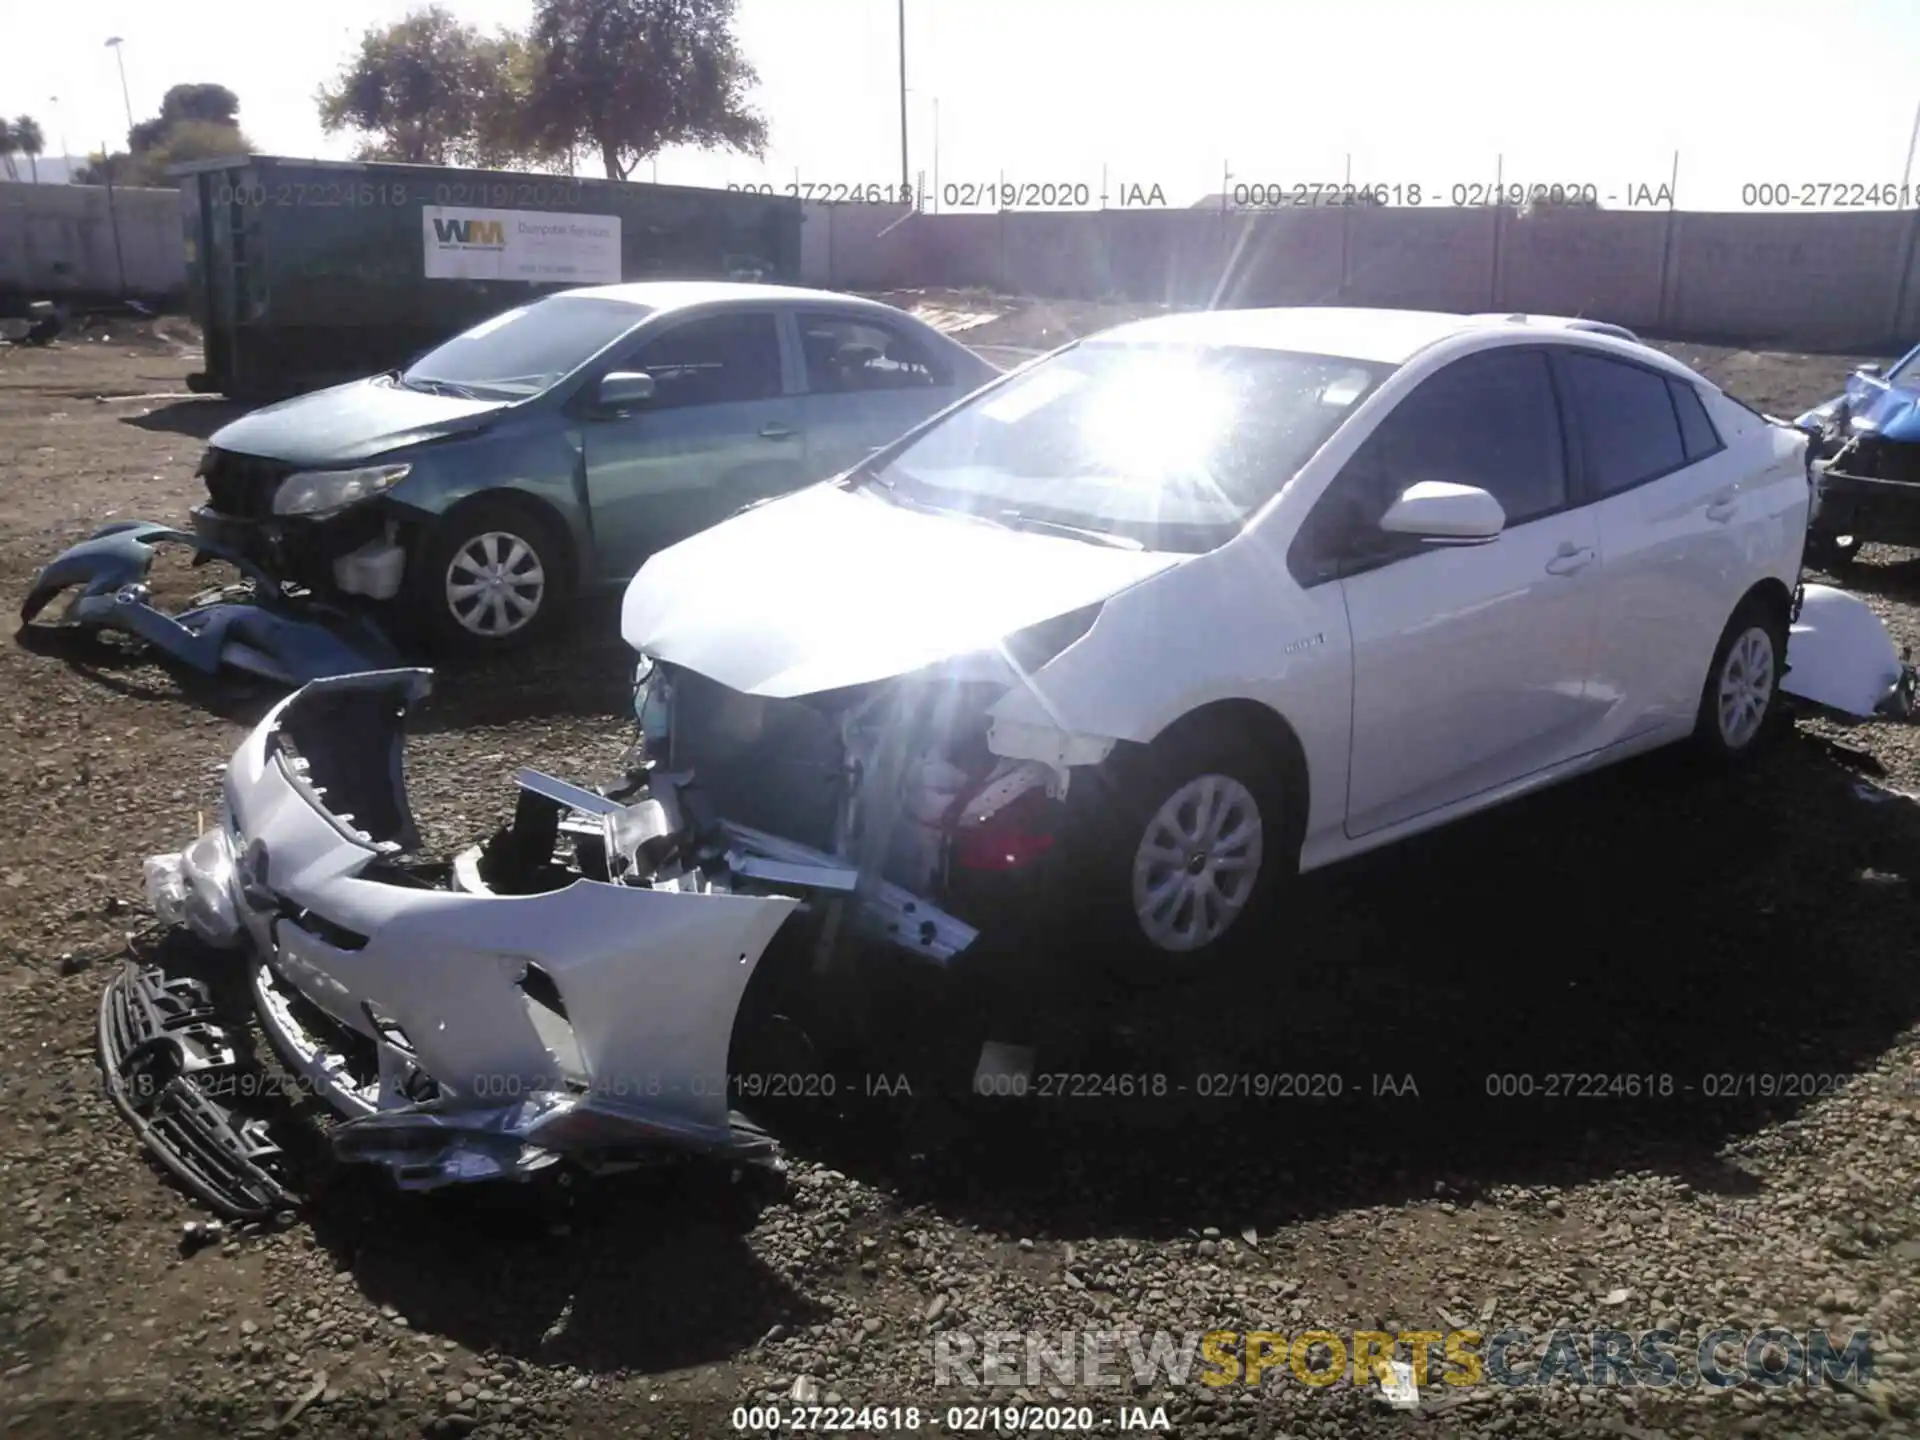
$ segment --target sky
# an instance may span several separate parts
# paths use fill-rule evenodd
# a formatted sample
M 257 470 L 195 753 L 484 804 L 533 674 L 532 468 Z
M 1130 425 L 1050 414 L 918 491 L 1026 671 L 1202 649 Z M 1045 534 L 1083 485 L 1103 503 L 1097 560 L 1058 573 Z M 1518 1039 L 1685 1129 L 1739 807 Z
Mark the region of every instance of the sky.
M 1820 208 L 1869 198 L 1860 187 L 1899 186 L 1920 102 L 1920 5 L 1908 0 L 989 0 L 904 0 L 909 168 L 937 208 L 958 209 L 1001 182 L 1021 187 L 1021 202 L 1057 199 L 1191 203 L 1211 193 L 1254 199 L 1256 185 L 1422 186 L 1422 203 L 1444 205 L 1490 184 L 1593 186 L 1603 205 L 1664 204 L 1666 184 L 1682 209 Z M 313 93 L 350 58 L 363 31 L 401 19 L 414 0 L 0 0 L 0 114 L 39 117 L 51 151 L 123 146 L 128 119 L 109 37 L 118 35 L 134 119 L 150 117 L 170 84 L 217 81 L 238 93 L 242 125 L 262 153 L 346 159 L 354 137 L 321 132 Z M 679 184 L 825 187 L 897 184 L 901 171 L 898 0 L 739 0 L 738 37 L 761 82 L 754 98 L 772 130 L 766 158 L 669 150 L 632 177 Z M 526 22 L 528 0 L 449 0 L 454 13 L 483 27 Z

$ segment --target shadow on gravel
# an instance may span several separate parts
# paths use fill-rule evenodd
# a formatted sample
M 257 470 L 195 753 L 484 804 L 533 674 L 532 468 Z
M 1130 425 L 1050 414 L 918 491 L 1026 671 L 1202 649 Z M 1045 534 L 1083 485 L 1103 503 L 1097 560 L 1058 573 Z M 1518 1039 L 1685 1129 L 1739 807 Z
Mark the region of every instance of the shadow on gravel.
M 1911 870 L 1920 851 L 1920 804 L 1859 780 L 1871 759 L 1797 733 L 1748 776 L 1700 776 L 1676 756 L 1654 756 L 1304 880 L 1281 930 L 1246 973 L 1173 973 L 1151 991 L 1120 993 L 1029 956 L 1026 1035 L 1002 1019 L 995 1038 L 1036 1044 L 1036 1099 L 928 1096 L 867 1102 L 863 1123 L 787 1128 L 789 1147 L 947 1213 L 1014 1234 L 1169 1236 L 1211 1224 L 1228 1234 L 1380 1203 L 1472 1195 L 1492 1183 L 1567 1184 L 1638 1169 L 1666 1172 L 1704 1191 L 1751 1192 L 1757 1180 L 1715 1156 L 1730 1140 L 1789 1117 L 1875 1059 L 1920 1013 Z M 886 1038 L 905 1056 L 917 1043 L 902 1031 Z
M 130 414 L 120 417 L 123 423 L 149 431 L 175 434 L 205 440 L 216 430 L 247 413 L 249 406 L 214 397 L 174 400 L 161 404 L 142 414 Z
M 1906 603 L 1920 602 L 1920 556 L 1911 551 L 1884 547 L 1867 547 L 1872 559 L 1862 557 L 1849 566 L 1834 582 L 1847 590 L 1863 595 Z
M 691 1161 L 573 1185 L 562 1180 L 449 1189 L 433 1195 L 398 1192 L 380 1171 L 331 1163 L 321 1126 L 326 1108 L 272 1064 L 262 1071 L 243 1061 L 247 1073 L 284 1077 L 239 1090 L 226 1101 L 243 1115 L 265 1119 L 287 1152 L 285 1180 L 305 1200 L 298 1208 L 314 1244 L 352 1275 L 372 1305 L 389 1306 L 416 1331 L 455 1340 L 475 1350 L 592 1372 L 672 1370 L 730 1357 L 758 1341 L 776 1322 L 809 1323 L 825 1314 L 768 1269 L 746 1240 L 760 1212 L 782 1187 L 778 1175 Z M 201 979 L 229 1017 L 250 1011 L 245 980 L 228 957 L 172 930 L 147 954 L 174 975 Z M 268 1050 L 254 1026 L 236 1024 L 229 1037 L 245 1053 Z M 166 1183 L 160 1166 L 149 1159 L 157 1183 Z
M 475 1350 L 594 1372 L 629 1370 L 653 1373 L 730 1358 L 760 1340 L 775 1323 L 810 1324 L 825 1314 L 755 1257 L 746 1237 L 769 1192 L 765 1182 L 731 1183 L 727 1169 L 687 1164 L 569 1187 L 478 1187 L 432 1195 L 397 1194 L 378 1176 L 341 1171 L 309 1207 L 315 1241 L 353 1274 L 371 1303 L 392 1306 L 417 1331 L 453 1339 Z
M 229 673 L 207 676 L 186 666 L 166 663 L 163 658 L 131 637 L 33 623 L 16 629 L 14 643 L 29 653 L 62 661 L 76 674 L 116 694 L 141 701 L 175 702 L 242 725 L 253 726 L 286 691 L 281 687 L 243 674 Z
M 409 727 L 412 733 L 427 734 L 551 717 L 606 716 L 613 727 L 630 723 L 634 654 L 619 637 L 618 595 L 589 597 L 574 602 L 553 639 L 484 661 L 421 661 L 435 668 L 434 693 Z M 538 756 L 515 757 L 514 765 L 538 762 Z

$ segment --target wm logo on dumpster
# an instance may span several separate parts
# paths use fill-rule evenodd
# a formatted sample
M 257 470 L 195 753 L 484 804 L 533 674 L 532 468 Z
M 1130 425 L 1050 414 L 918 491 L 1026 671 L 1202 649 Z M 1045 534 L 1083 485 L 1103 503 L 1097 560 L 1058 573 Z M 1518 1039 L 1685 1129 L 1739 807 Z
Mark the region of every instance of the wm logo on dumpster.
M 432 222 L 438 241 L 442 244 L 454 243 L 477 246 L 504 246 L 504 224 L 498 220 L 455 220 L 435 218 Z

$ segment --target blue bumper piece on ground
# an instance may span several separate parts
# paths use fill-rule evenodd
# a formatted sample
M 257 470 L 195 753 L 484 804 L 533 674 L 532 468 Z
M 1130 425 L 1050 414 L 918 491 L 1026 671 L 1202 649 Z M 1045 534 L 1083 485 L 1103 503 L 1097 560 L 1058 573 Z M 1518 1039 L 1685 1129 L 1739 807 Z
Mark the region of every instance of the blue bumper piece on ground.
M 153 522 L 125 521 L 109 525 L 60 554 L 39 573 L 21 606 L 22 625 L 31 623 L 59 593 L 78 588 L 59 617 L 62 627 L 118 630 L 144 640 L 165 655 L 210 675 L 226 666 L 290 686 L 344 674 L 393 668 L 403 663 L 397 649 L 373 621 L 303 597 L 289 596 L 270 576 L 238 554 L 192 534 Z M 252 585 L 246 600 L 224 598 L 171 615 L 153 606 L 147 578 L 157 544 L 181 544 L 195 551 L 195 564 L 215 559 L 234 565 Z

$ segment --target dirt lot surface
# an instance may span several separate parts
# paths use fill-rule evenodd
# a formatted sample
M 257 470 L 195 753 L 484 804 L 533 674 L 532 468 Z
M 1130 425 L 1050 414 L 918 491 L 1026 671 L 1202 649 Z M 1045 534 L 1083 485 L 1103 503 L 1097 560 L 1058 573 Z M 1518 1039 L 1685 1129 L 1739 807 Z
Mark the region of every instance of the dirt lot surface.
M 986 1120 L 938 1095 L 897 1096 L 794 1129 L 786 1174 L 769 1183 L 687 1170 L 552 1191 L 402 1197 L 376 1177 L 337 1176 L 291 1224 L 189 1238 L 202 1213 L 162 1178 L 101 1095 L 92 1057 L 98 995 L 143 916 L 141 857 L 181 846 L 215 808 L 222 765 L 271 694 L 183 683 L 137 656 L 37 641 L 0 647 L 0 1014 L 0 1412 L 19 1435 L 230 1433 L 719 1436 L 741 1403 L 920 1407 L 921 1429 L 944 1430 L 953 1405 L 1084 1405 L 1103 1434 L 1134 1404 L 1186 1436 L 1914 1434 L 1920 1409 L 1920 990 L 1913 882 L 1920 855 L 1920 730 L 1886 723 L 1841 732 L 1804 719 L 1753 774 L 1714 780 L 1656 756 L 1310 880 L 1273 945 L 1263 980 L 1183 975 L 1149 998 L 1111 997 L 1112 1071 L 1170 1077 L 1162 1100 L 1067 1094 L 1005 1102 Z M 1427 1384 L 1411 1415 L 1348 1383 L 1314 1388 L 1280 1365 L 1261 1387 L 1131 1380 L 1124 1350 L 1088 1379 L 998 1389 L 935 1381 L 934 1339 L 1006 1331 L 1248 1331 L 1672 1329 L 1684 1380 L 1705 1333 L 1770 1326 L 1874 1333 L 1871 1366 L 1834 1385 L 1515 1386 Z M 52 553 L 113 517 L 184 518 L 203 437 L 232 410 L 179 395 L 193 356 L 146 333 L 0 351 L 0 595 L 13 605 Z M 411 791 L 433 847 L 461 844 L 505 814 L 515 765 L 602 779 L 623 746 L 626 663 L 610 614 L 592 611 L 575 642 L 512 667 L 445 678 L 410 746 Z M 1789 412 L 1836 389 L 1845 359 L 1679 350 L 1758 407 Z M 1920 561 L 1870 550 L 1854 579 L 1903 643 L 1920 641 Z M 1031 305 L 969 339 L 1030 349 L 1111 317 Z M 1067 1434 L 1077 1417 L 1040 1414 L 1012 1433 Z M 954 1416 L 990 1433 L 1003 1415 Z

